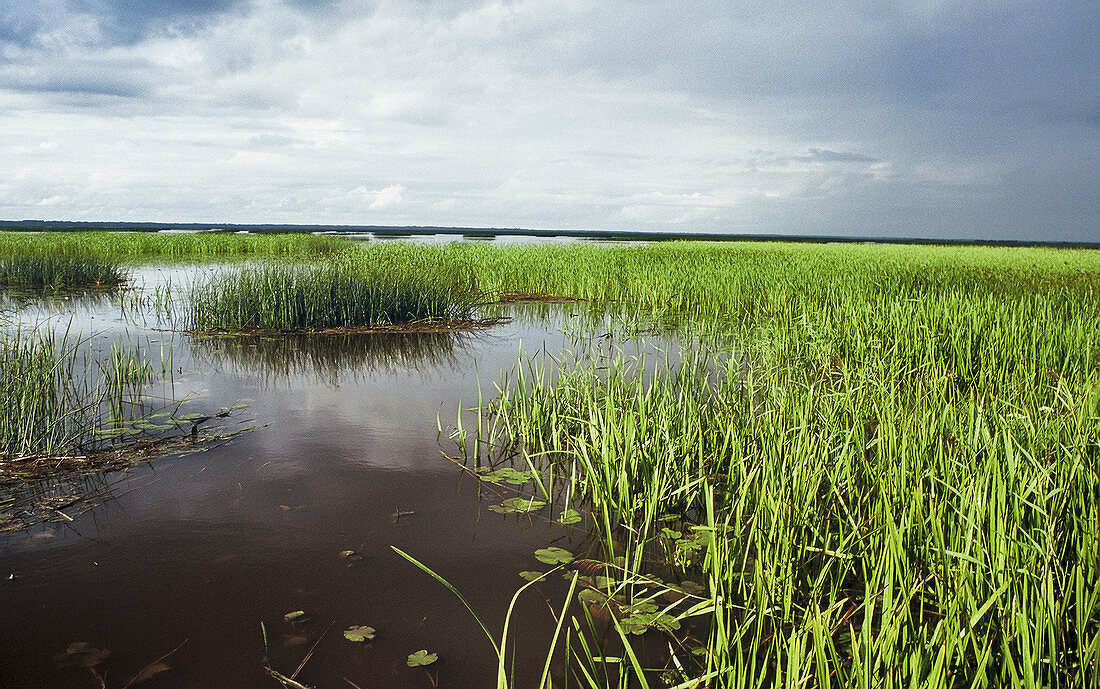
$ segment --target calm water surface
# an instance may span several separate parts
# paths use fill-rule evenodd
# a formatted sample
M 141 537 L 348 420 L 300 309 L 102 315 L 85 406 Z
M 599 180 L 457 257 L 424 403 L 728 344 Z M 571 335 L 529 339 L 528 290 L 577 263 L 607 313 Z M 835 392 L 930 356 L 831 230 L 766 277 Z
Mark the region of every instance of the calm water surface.
M 519 351 L 560 351 L 570 308 L 547 318 L 519 318 L 489 330 L 460 336 L 374 336 L 314 343 L 298 340 L 202 341 L 153 329 L 154 322 L 123 315 L 116 298 L 27 306 L 22 319 L 82 333 L 90 350 L 104 352 L 119 341 L 139 348 L 165 376 L 149 390 L 205 414 L 242 404 L 216 423 L 239 434 L 202 452 L 175 454 L 83 482 L 99 496 L 63 509 L 76 515 L 0 536 L 0 687 L 100 687 L 100 680 L 64 654 L 75 641 L 110 653 L 97 667 L 108 687 L 122 687 L 144 668 L 177 647 L 166 662 L 172 667 L 140 687 L 278 687 L 263 669 L 265 625 L 271 665 L 289 676 L 320 637 L 298 680 L 321 687 L 491 687 L 496 663 L 491 646 L 469 614 L 449 592 L 391 551 L 395 545 L 429 565 L 459 588 L 498 635 L 509 599 L 521 584 L 518 571 L 540 568 L 532 552 L 553 543 L 582 555 L 590 545 L 582 528 L 549 524 L 550 509 L 535 518 L 497 515 L 484 508 L 499 501 L 443 456 L 457 451 L 448 434 L 460 407 L 477 403 L 479 375 L 488 395 L 502 370 L 512 369 Z M 559 608 L 565 583 L 555 581 L 530 591 L 520 603 L 518 636 L 520 686 L 534 686 L 553 621 L 546 601 Z M 134 278 L 147 292 L 168 279 L 184 285 L 190 270 L 146 268 Z M 358 645 L 342 638 L 343 629 L 366 624 L 379 630 L 375 641 Z M 423 648 L 441 658 L 428 669 L 406 667 L 406 657 Z M 290 624 L 283 614 L 304 610 L 309 621 Z M 350 549 L 362 557 L 351 562 L 340 554 Z

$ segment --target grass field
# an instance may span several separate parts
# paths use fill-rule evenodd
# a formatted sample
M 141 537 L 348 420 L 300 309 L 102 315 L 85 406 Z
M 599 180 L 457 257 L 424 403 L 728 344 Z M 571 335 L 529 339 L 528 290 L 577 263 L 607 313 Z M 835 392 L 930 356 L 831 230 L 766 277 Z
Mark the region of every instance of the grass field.
M 1091 686 L 1100 664 L 1100 254 L 1076 251 L 858 246 L 733 246 L 664 245 L 637 249 L 528 249 L 492 254 L 457 246 L 452 257 L 469 261 L 482 289 L 621 300 L 646 313 L 733 335 L 738 345 L 719 384 L 700 362 L 641 376 L 641 362 L 613 357 L 572 362 L 521 363 L 499 399 L 484 407 L 507 441 L 519 440 L 532 463 L 550 464 L 592 512 L 614 580 L 602 582 L 621 612 L 637 592 L 637 582 L 679 566 L 682 577 L 702 575 L 713 610 L 702 662 L 684 651 L 682 680 L 711 676 L 714 686 Z

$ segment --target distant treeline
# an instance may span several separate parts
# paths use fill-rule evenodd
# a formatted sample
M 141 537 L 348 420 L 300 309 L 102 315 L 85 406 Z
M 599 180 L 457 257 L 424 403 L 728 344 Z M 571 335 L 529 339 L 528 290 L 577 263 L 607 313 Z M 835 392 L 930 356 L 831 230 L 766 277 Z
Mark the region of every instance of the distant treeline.
M 772 241 L 814 243 L 863 243 L 980 246 L 1039 246 L 1073 248 L 1100 248 L 1100 242 L 1047 241 L 858 236 L 731 233 L 622 231 L 606 230 L 495 228 L 424 226 L 336 225 L 199 223 L 114 222 L 29 220 L 13 221 L 0 221 L 0 231 L 121 231 L 144 232 L 174 231 L 218 232 L 371 234 L 382 237 L 456 235 L 471 239 L 491 239 L 497 237 L 571 238 L 613 241 Z

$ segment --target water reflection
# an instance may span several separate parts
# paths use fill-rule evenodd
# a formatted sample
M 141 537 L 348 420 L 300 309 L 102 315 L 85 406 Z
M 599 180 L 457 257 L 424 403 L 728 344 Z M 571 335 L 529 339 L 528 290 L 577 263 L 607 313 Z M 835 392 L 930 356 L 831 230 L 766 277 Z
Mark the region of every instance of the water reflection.
M 231 365 L 239 375 L 257 376 L 268 383 L 289 383 L 291 378 L 303 376 L 322 383 L 336 383 L 340 377 L 349 375 L 357 380 L 358 376 L 378 372 L 393 373 L 403 371 L 454 368 L 458 360 L 457 355 L 466 349 L 470 333 L 425 333 L 403 332 L 397 333 L 252 335 L 242 336 L 206 336 L 193 338 L 192 347 L 197 358 Z

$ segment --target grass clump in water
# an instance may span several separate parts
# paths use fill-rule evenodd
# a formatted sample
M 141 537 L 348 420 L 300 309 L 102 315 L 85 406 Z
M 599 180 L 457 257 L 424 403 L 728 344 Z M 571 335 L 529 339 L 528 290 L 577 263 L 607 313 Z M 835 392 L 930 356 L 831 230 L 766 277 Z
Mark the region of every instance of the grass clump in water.
M 462 289 L 446 276 L 414 271 L 412 267 L 386 267 L 357 260 L 341 260 L 320 265 L 294 266 L 279 264 L 250 267 L 214 278 L 192 290 L 189 330 L 199 332 L 300 331 L 383 328 L 419 322 L 443 323 L 470 320 L 475 302 L 469 291 Z
M 57 292 L 85 288 L 100 288 L 111 289 L 120 287 L 126 280 L 125 273 L 117 262 L 104 257 L 80 255 L 74 252 L 51 253 L 36 251 L 32 252 L 16 252 L 0 257 L 0 287 L 8 289 Z
M 80 354 L 76 345 L 64 337 L 17 331 L 0 344 L 0 460 L 21 461 L 72 455 L 95 450 L 104 442 L 103 431 L 114 426 L 125 414 L 126 401 L 137 396 L 138 390 L 150 377 L 150 368 L 131 353 L 116 348 L 107 362 L 93 362 Z

